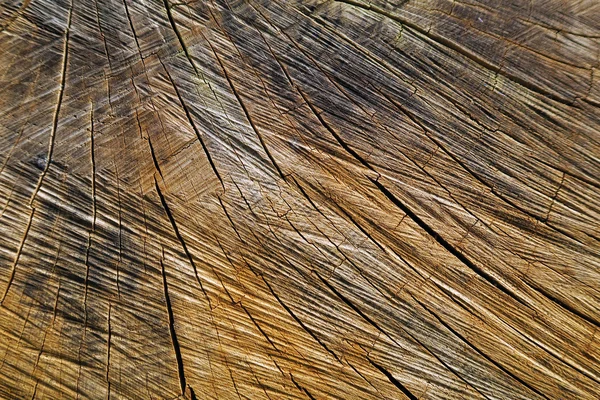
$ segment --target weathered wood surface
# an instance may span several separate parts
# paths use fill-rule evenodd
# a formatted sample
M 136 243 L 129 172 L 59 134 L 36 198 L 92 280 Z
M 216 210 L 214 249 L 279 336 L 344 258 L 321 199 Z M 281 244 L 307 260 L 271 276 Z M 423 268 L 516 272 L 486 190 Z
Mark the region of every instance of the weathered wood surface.
M 600 2 L 545 0 L 371 0 L 320 1 L 220 0 L 203 1 L 141 0 L 3 0 L 0 4 L 0 398 L 148 398 L 531 399 L 600 399 L 600 109 Z

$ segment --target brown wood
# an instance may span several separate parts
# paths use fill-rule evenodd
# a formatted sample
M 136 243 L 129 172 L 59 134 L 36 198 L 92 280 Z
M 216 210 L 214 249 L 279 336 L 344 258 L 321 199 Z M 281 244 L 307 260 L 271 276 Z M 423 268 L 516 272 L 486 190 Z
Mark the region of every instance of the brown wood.
M 370 0 L 222 0 L 200 1 L 146 0 L 2 0 L 0 12 L 0 398 L 261 399 L 599 399 L 600 390 L 600 3 L 596 0 Z

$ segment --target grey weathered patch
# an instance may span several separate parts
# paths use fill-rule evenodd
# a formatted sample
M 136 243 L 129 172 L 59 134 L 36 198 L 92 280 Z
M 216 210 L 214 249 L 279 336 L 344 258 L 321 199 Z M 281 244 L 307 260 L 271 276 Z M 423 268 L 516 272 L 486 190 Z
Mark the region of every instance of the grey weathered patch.
M 40 155 L 36 155 L 32 161 L 33 165 L 37 168 L 41 170 L 45 170 L 47 163 L 47 156 L 44 154 L 38 154 Z

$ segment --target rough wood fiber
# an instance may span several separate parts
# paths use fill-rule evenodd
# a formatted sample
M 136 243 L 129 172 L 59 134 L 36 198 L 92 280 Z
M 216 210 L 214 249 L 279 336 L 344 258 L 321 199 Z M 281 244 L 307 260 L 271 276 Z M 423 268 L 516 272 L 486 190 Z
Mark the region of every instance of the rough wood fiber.
M 0 398 L 381 399 L 600 399 L 600 135 L 600 2 L 545 0 L 371 0 L 221 0 L 199 1 L 145 0 L 2 0 L 0 4 Z

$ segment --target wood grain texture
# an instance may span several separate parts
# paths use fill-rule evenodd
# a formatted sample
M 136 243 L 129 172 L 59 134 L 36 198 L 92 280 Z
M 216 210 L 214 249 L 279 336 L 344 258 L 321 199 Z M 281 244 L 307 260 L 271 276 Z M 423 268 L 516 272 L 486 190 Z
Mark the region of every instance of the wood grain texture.
M 600 2 L 594 0 L 277 0 L 2 0 L 0 4 L 0 398 L 257 399 L 600 399 Z

